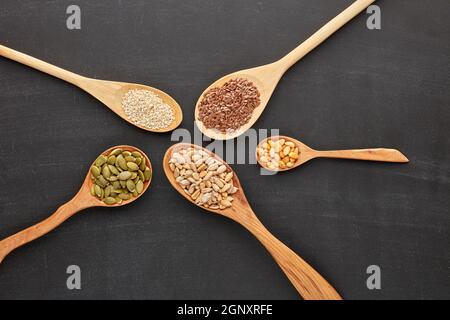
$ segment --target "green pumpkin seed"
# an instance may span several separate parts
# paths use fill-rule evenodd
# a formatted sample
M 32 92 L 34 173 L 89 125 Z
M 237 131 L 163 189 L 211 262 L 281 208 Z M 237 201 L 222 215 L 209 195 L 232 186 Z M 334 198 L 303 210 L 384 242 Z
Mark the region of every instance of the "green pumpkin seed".
M 146 167 L 146 163 L 144 162 L 146 162 L 144 158 L 143 157 L 143 161 L 139 164 L 139 169 L 142 171 L 144 171 Z
M 150 179 L 152 175 L 151 170 L 147 167 L 146 166 L 144 173 L 145 181 L 151 180 Z
M 120 180 L 120 184 L 122 188 L 126 188 L 126 181 L 124 180 Z
M 128 169 L 126 160 L 124 158 L 122 155 L 120 155 L 117 157 L 117 161 L 116 168 L 118 163 L 118 166 L 124 170 L 127 170 Z
M 136 158 L 142 158 L 142 157 L 141 153 L 137 151 L 133 151 L 132 153 L 131 151 L 131 155 Z
M 114 181 L 116 182 L 112 182 L 114 183 L 112 184 L 114 189 L 116 190 L 121 188 L 120 182 L 118 181 Z
M 109 197 L 113 188 L 110 184 L 109 186 L 107 186 L 104 190 L 104 195 L 105 197 Z
M 136 163 L 132 162 L 127 162 L 126 164 L 129 170 L 134 171 L 135 171 L 139 170 L 139 166 Z
M 111 175 L 111 173 L 107 164 L 105 164 L 102 169 L 102 174 L 104 178 L 108 179 Z
M 107 197 L 104 199 L 104 203 L 108 204 L 109 205 L 115 204 L 116 203 L 116 199 L 113 197 Z
M 92 173 L 94 177 L 98 177 L 100 175 L 100 171 L 99 167 L 98 167 L 94 165 L 94 166 L 91 167 L 91 173 Z
M 95 164 L 96 166 L 101 167 L 105 162 L 106 164 L 107 158 L 107 157 L 103 155 L 101 155 L 96 159 Z
M 123 151 L 122 154 L 123 157 L 131 156 L 131 152 L 127 151 Z
M 142 158 L 136 158 L 136 159 L 135 163 L 139 166 L 141 164 L 142 160 Z
M 142 193 L 144 186 L 143 181 L 139 180 L 136 184 L 136 190 L 138 193 L 138 194 Z
M 116 199 L 116 203 L 119 204 L 121 204 L 123 200 L 121 198 L 117 197 L 114 199 Z
M 119 198 L 123 200 L 127 200 L 131 199 L 131 194 L 128 194 L 122 193 L 118 195 Z
M 138 173 L 140 180 L 145 181 L 145 177 L 143 172 L 140 170 L 139 169 Z
M 96 195 L 95 190 L 95 185 L 92 185 L 90 189 L 90 192 L 92 196 L 95 196 Z
M 117 156 L 122 153 L 123 149 L 119 148 L 115 149 L 110 153 L 110 155 L 115 156 Z
M 109 184 L 107 180 L 101 175 L 96 179 L 101 183 L 101 186 L 105 187 Z
M 120 178 L 118 179 L 122 181 L 127 180 L 131 177 L 132 173 L 129 171 L 125 171 L 121 172 L 118 176 Z
M 107 162 L 109 165 L 113 165 L 115 164 L 116 156 L 112 155 L 110 157 L 109 155 Z
M 136 179 L 132 179 L 135 184 L 137 184 L 140 180 L 140 179 L 137 175 L 137 177 L 134 178 Z
M 131 162 L 135 163 L 136 162 L 136 158 L 132 156 L 128 156 L 124 158 L 127 162 Z
M 136 172 L 132 172 L 132 174 L 130 178 L 132 180 L 133 180 L 137 177 L 137 173 Z
M 118 169 L 113 165 L 108 165 L 108 167 L 110 171 L 113 175 L 118 175 L 119 173 Z
M 106 183 L 105 185 L 101 180 L 97 179 L 93 182 L 95 182 L 95 184 L 102 188 L 106 187 Z
M 138 194 L 137 190 L 134 190 L 133 192 L 133 196 L 136 197 L 138 196 Z
M 131 180 L 127 180 L 126 182 L 126 186 L 129 191 L 131 192 L 135 191 L 135 187 L 136 189 L 134 182 Z
M 94 185 L 94 191 L 97 196 L 97 197 L 101 197 L 102 195 L 102 189 L 99 185 L 95 184 L 97 185 Z
M 112 175 L 107 179 L 107 180 L 111 182 L 113 182 L 118 180 L 118 176 Z

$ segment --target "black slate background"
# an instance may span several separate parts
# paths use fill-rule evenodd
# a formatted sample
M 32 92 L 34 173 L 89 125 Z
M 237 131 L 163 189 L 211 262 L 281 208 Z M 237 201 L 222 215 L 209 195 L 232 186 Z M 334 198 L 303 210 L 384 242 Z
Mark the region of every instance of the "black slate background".
M 404 165 L 318 159 L 289 174 L 260 177 L 257 165 L 234 165 L 255 211 L 268 228 L 329 280 L 346 299 L 450 299 L 449 207 L 450 183 L 450 118 L 449 69 L 450 29 L 448 0 L 379 1 L 382 12 L 382 31 L 367 30 L 365 13 L 358 17 L 286 73 L 256 128 L 280 128 L 281 134 L 293 136 L 316 148 L 329 149 L 385 146 L 399 148 L 412 162 Z M 127 124 L 87 94 L 65 82 L 0 57 L 0 160 L 2 188 L 0 194 L 0 239 L 47 217 L 77 191 L 92 160 L 104 149 L 117 144 L 132 144 L 148 152 L 155 170 L 153 184 L 143 199 L 119 209 L 90 209 L 80 213 L 53 232 L 9 255 L 0 266 L 0 299 L 32 298 L 41 299 L 295 299 L 299 296 L 261 245 L 237 224 L 194 207 L 173 191 L 163 174 L 161 164 L 163 153 L 172 143 L 170 134 L 150 134 Z M 67 1 L 3 0 L 0 6 L 0 43 L 90 77 L 148 84 L 169 92 L 185 110 L 182 126 L 192 132 L 194 104 L 202 90 L 221 75 L 244 68 L 268 63 L 283 56 L 352 2 L 348 0 L 218 1 L 193 0 L 127 1 Z M 77 3 L 82 9 L 82 30 L 70 31 L 65 25 L 67 7 Z M 82 290 L 67 290 L 65 269 L 72 263 L 82 268 Z M 373 264 L 382 267 L 382 290 L 369 291 L 366 287 L 366 268 Z

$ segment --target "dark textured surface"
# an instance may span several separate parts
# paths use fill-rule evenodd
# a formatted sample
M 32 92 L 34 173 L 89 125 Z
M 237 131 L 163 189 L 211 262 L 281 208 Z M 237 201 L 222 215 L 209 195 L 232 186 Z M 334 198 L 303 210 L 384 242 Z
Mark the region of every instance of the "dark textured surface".
M 382 31 L 368 31 L 362 14 L 286 73 L 258 124 L 257 128 L 280 128 L 281 134 L 293 136 L 316 148 L 396 147 L 412 160 L 407 166 L 350 161 L 316 160 L 289 174 L 261 177 L 256 165 L 234 165 L 255 211 L 273 233 L 308 261 L 348 299 L 450 298 L 449 208 L 450 182 L 450 120 L 449 69 L 450 29 L 448 0 L 381 1 Z M 299 296 L 265 250 L 251 235 L 233 222 L 195 208 L 172 190 L 162 173 L 161 158 L 171 143 L 169 134 L 150 134 L 127 124 L 87 94 L 66 83 L 0 57 L 0 160 L 2 188 L 0 195 L 0 239 L 47 217 L 78 190 L 90 163 L 102 150 L 117 144 L 133 144 L 147 152 L 155 168 L 154 179 L 146 195 L 132 205 L 116 209 L 90 209 L 80 213 L 53 232 L 9 255 L 0 266 L 0 298 L 79 298 L 295 299 Z M 0 42 L 70 70 L 93 77 L 148 84 L 169 92 L 182 105 L 185 117 L 182 126 L 193 132 L 194 103 L 203 88 L 223 74 L 277 60 L 352 2 L 348 0 L 232 1 L 75 1 L 82 9 L 82 30 L 70 31 L 65 27 L 66 7 L 74 1 L 2 1 L 0 8 Z M 82 268 L 82 290 L 67 291 L 65 268 L 72 263 Z M 366 267 L 375 263 L 382 269 L 382 290 L 370 292 L 366 287 Z

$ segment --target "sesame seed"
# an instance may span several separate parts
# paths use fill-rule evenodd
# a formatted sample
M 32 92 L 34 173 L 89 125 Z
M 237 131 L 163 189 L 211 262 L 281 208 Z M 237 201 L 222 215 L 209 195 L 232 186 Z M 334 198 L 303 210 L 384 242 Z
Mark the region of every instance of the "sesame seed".
M 175 119 L 173 110 L 168 104 L 164 103 L 161 97 L 153 92 L 148 90 L 136 89 L 128 91 L 124 96 L 122 102 L 122 106 L 125 113 L 129 120 L 135 124 L 150 129 L 163 129 L 168 127 Z

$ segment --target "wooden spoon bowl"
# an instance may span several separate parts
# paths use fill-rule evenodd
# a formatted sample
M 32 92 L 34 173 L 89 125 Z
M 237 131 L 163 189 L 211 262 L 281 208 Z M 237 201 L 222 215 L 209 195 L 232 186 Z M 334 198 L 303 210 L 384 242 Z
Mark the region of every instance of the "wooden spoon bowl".
M 259 118 L 265 109 L 272 94 L 278 82 L 283 74 L 277 62 L 271 64 L 250 69 L 238 71 L 227 75 L 217 80 L 207 88 L 204 91 L 200 96 L 196 104 L 195 113 L 195 122 L 200 131 L 205 135 L 213 139 L 222 140 L 232 139 L 239 136 L 253 126 L 253 125 Z M 257 87 L 260 94 L 260 104 L 253 110 L 252 115 L 248 122 L 236 130 L 228 132 L 223 132 L 219 130 L 206 127 L 200 119 L 199 106 L 206 92 L 215 87 L 222 87 L 227 81 L 237 78 L 243 78 L 252 82 Z
M 81 193 L 83 194 L 87 194 L 91 197 L 88 201 L 94 204 L 93 206 L 100 207 L 116 207 L 123 206 L 135 201 L 143 195 L 150 185 L 153 175 L 153 170 L 150 159 L 148 157 L 144 152 L 136 147 L 128 145 L 118 145 L 120 146 L 115 146 L 108 149 L 101 153 L 104 155 L 108 155 L 115 149 L 120 148 L 125 151 L 129 151 L 131 152 L 136 151 L 140 153 L 145 158 L 147 165 L 152 173 L 150 180 L 144 182 L 144 187 L 142 192 L 135 197 L 134 196 L 127 200 L 123 200 L 121 203 L 117 203 L 110 205 L 106 204 L 98 198 L 91 195 L 90 192 L 91 187 L 93 184 L 90 171 L 88 173 L 82 185 L 80 190 L 77 195 Z M 94 160 L 90 167 L 95 164 L 95 160 Z
M 358 160 L 373 161 L 384 162 L 405 163 L 409 162 L 408 158 L 399 151 L 395 149 L 381 148 L 358 149 L 348 150 L 319 151 L 311 148 L 305 144 L 293 138 L 285 136 L 272 136 L 261 141 L 258 145 L 257 150 L 265 143 L 269 140 L 277 141 L 281 139 L 293 142 L 299 150 L 299 157 L 292 167 L 278 168 L 269 168 L 266 163 L 262 162 L 257 151 L 256 152 L 256 159 L 260 166 L 270 171 L 287 171 L 298 167 L 315 158 L 334 158 Z
M 148 181 L 144 182 L 144 187 L 142 192 L 137 196 L 127 200 L 112 205 L 108 205 L 96 197 L 91 195 L 90 190 L 93 183 L 91 177 L 91 172 L 89 170 L 79 191 L 73 198 L 56 210 L 50 217 L 1 241 L 0 242 L 0 263 L 2 262 L 6 255 L 17 248 L 46 234 L 58 226 L 76 213 L 84 209 L 92 207 L 117 207 L 127 205 L 141 197 L 149 187 L 152 178 Z M 141 153 L 145 159 L 152 173 L 153 172 L 150 160 L 144 152 L 135 147 L 127 145 L 121 145 L 119 146 L 115 146 L 103 152 L 102 154 L 106 155 L 116 148 L 121 148 L 130 152 L 137 151 Z M 95 160 L 94 161 L 89 168 L 94 164 Z
M 220 215 L 230 218 L 240 224 L 253 234 L 266 248 L 281 268 L 293 285 L 304 299 L 311 299 L 315 300 L 319 299 L 336 300 L 342 299 L 333 287 L 318 273 L 307 263 L 268 231 L 258 219 L 249 204 L 246 198 L 241 184 L 235 172 L 233 175 L 233 185 L 239 189 L 233 196 L 234 200 L 231 207 L 222 210 L 202 207 L 201 208 Z M 225 165 L 229 171 L 233 171 L 231 167 L 222 159 L 208 150 L 192 144 L 181 143 L 171 146 L 166 152 L 163 161 L 163 168 L 167 178 L 172 186 L 186 199 L 196 205 L 194 201 L 186 194 L 181 186 L 177 183 L 173 173 L 169 166 L 169 161 L 174 152 L 191 147 L 197 149 L 201 149 Z
M 101 80 L 83 77 L 78 86 L 93 96 L 100 101 L 116 114 L 129 123 L 144 130 L 157 133 L 162 133 L 172 131 L 178 127 L 181 123 L 183 118 L 182 110 L 176 100 L 166 93 L 156 88 L 140 84 L 110 81 Z M 150 129 L 135 123 L 130 120 L 125 113 L 122 106 L 122 100 L 124 96 L 128 91 L 137 89 L 150 91 L 161 97 L 164 103 L 168 104 L 171 108 L 174 115 L 174 119 L 168 127 L 157 129 Z
M 232 168 L 218 156 L 214 153 L 206 149 L 193 144 L 183 143 L 179 143 L 172 146 L 167 150 L 163 159 L 163 168 L 167 178 L 171 184 L 181 195 L 194 204 L 197 205 L 194 200 L 184 192 L 182 187 L 176 182 L 173 173 L 170 169 L 169 165 L 169 161 L 173 153 L 187 148 L 192 147 L 198 150 L 202 150 L 222 163 L 226 166 L 228 170 L 232 171 Z M 231 207 L 223 210 L 200 207 L 206 210 L 231 218 L 234 220 L 241 217 L 242 213 L 240 213 L 234 205 Z M 239 189 L 238 193 L 233 194 L 234 199 L 233 204 L 238 203 L 248 205 L 247 201 L 242 190 L 242 187 L 238 178 L 236 174 L 233 174 L 233 185 Z
M 10 59 L 41 71 L 68 82 L 78 87 L 92 95 L 120 117 L 131 124 L 147 131 L 161 133 L 171 131 L 179 126 L 183 118 L 181 107 L 170 95 L 158 89 L 152 87 L 139 84 L 101 80 L 85 77 L 58 67 L 7 47 L 0 45 L 0 55 Z M 163 101 L 171 107 L 174 114 L 174 121 L 167 127 L 159 129 L 150 129 L 136 124 L 129 119 L 125 113 L 122 106 L 122 99 L 127 92 L 134 89 L 138 89 L 151 91 L 160 96 Z

